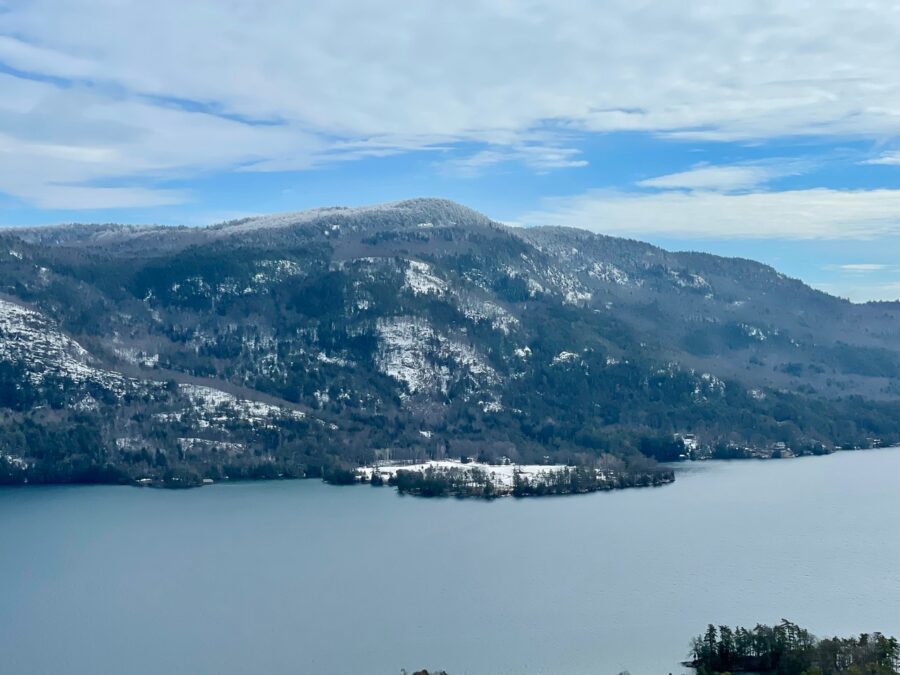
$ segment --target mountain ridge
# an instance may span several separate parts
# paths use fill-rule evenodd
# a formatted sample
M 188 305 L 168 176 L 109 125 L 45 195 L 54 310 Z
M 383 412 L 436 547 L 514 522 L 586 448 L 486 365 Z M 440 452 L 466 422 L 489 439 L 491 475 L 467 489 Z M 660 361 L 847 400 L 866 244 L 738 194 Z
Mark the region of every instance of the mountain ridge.
M 6 473 L 35 482 L 107 470 L 106 479 L 182 471 L 194 476 L 318 474 L 387 456 L 414 459 L 458 455 L 586 462 L 604 455 L 640 463 L 644 458 L 675 459 L 686 452 L 676 436 L 692 435 L 704 453 L 765 454 L 778 445 L 809 453 L 899 439 L 900 304 L 856 305 L 823 293 L 752 260 L 675 251 L 568 227 L 513 228 L 451 201 L 424 198 L 365 207 L 320 209 L 227 222 L 204 228 L 110 225 L 12 229 L 0 233 L 0 298 L 4 299 L 0 359 L 0 453 L 31 469 Z M 117 374 L 118 389 L 104 385 L 104 378 L 78 380 L 59 365 L 64 357 L 29 336 L 22 315 L 33 311 L 57 343 L 77 343 L 86 366 Z M 39 436 L 80 426 L 93 440 L 74 454 Z
M 106 236 L 177 232 L 181 233 L 214 232 L 240 236 L 242 232 L 271 229 L 285 229 L 297 226 L 313 224 L 318 221 L 364 217 L 377 213 L 395 214 L 404 210 L 413 213 L 415 207 L 422 207 L 427 211 L 437 208 L 449 208 L 494 227 L 507 229 L 528 239 L 528 233 L 543 234 L 561 233 L 575 238 L 596 239 L 627 243 L 677 256 L 707 256 L 713 260 L 748 264 L 765 268 L 773 273 L 801 283 L 810 290 L 847 303 L 865 305 L 900 304 L 900 300 L 853 302 L 847 299 L 810 286 L 800 278 L 785 275 L 772 266 L 753 259 L 740 256 L 724 256 L 699 250 L 669 250 L 634 238 L 609 235 L 574 226 L 554 225 L 515 226 L 494 220 L 480 212 L 448 199 L 436 197 L 419 197 L 352 207 L 337 205 L 249 216 L 197 226 L 146 224 L 91 223 L 67 223 L 32 226 L 10 226 L 3 229 L 0 233 L 10 233 L 27 241 L 43 241 L 48 235 L 71 232 L 74 237 L 95 234 Z

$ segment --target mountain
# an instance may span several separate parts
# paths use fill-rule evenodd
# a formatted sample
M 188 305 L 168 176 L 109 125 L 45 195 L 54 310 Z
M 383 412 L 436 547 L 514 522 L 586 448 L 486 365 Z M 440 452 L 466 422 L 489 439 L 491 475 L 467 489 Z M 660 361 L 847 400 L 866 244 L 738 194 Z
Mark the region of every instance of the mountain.
M 672 253 L 647 244 L 565 228 L 512 229 L 451 201 L 418 199 L 364 208 L 330 208 L 232 221 L 205 228 L 97 225 L 10 229 L 0 232 L 0 479 L 8 482 L 170 480 L 333 474 L 371 459 L 458 456 L 575 462 L 611 454 L 629 465 L 676 458 L 688 451 L 733 455 L 814 452 L 900 440 L 900 303 L 853 304 L 818 291 L 756 262 L 688 252 Z M 687 448 L 674 438 L 692 434 Z

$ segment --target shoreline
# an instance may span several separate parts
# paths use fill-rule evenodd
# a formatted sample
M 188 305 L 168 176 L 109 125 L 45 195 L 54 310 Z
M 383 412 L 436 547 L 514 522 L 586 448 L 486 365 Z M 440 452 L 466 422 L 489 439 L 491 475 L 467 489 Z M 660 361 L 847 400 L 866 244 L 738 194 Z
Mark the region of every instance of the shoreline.
M 418 494 L 412 490 L 398 491 L 402 494 L 410 494 L 414 496 L 450 496 L 460 498 L 492 499 L 509 496 L 519 497 L 538 496 L 551 496 L 571 494 L 585 494 L 593 492 L 604 492 L 635 487 L 659 487 L 674 483 L 676 479 L 675 473 L 680 470 L 689 471 L 710 463 L 724 462 L 733 463 L 828 457 L 839 454 L 880 450 L 900 450 L 900 445 L 888 445 L 871 448 L 836 449 L 830 453 L 793 455 L 784 457 L 706 457 L 659 463 L 660 473 L 669 476 L 656 481 L 613 485 L 601 484 L 593 488 L 567 491 L 515 494 L 511 491 L 488 495 L 450 492 L 438 495 Z M 330 486 L 354 486 L 370 484 L 369 481 L 354 480 L 350 482 L 330 480 L 320 475 L 291 475 L 283 474 L 267 477 L 227 477 L 216 480 L 202 479 L 195 483 L 166 483 L 163 478 L 145 478 L 128 480 L 92 481 L 12 481 L 0 483 L 0 488 L 17 488 L 61 486 L 97 486 L 101 485 L 148 488 L 163 490 L 182 490 L 199 488 L 213 485 L 300 480 L 319 480 Z M 533 468 L 573 470 L 579 468 L 561 465 L 528 465 Z M 482 465 L 494 469 L 517 465 Z M 399 471 L 404 469 L 402 465 L 392 467 Z M 390 487 L 389 481 L 385 481 L 384 486 Z M 370 469 L 374 467 L 358 467 Z

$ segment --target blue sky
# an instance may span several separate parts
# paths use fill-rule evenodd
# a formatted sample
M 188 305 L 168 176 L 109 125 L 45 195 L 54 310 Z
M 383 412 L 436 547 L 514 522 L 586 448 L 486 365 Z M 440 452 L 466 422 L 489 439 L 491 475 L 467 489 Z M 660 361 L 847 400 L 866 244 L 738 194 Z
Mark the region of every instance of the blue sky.
M 792 2 L 750 3 L 739 11 L 733 3 L 618 2 L 527 0 L 460 0 L 454 3 L 347 0 L 331 3 L 222 1 L 0 0 L 0 225 L 24 225 L 82 221 L 201 225 L 247 215 L 329 205 L 359 205 L 419 196 L 442 196 L 459 201 L 507 223 L 570 225 L 662 245 L 760 259 L 829 292 L 856 300 L 900 298 L 900 46 L 900 9 L 894 3 Z

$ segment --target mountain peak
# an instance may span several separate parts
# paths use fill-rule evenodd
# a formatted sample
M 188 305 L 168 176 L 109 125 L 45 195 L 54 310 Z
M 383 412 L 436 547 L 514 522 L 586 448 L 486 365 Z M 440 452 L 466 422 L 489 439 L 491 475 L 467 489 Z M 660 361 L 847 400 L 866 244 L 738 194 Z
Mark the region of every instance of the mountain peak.
M 306 210 L 264 215 L 213 225 L 208 230 L 230 235 L 264 230 L 289 228 L 297 226 L 324 223 L 350 226 L 354 229 L 364 229 L 389 223 L 395 226 L 422 225 L 427 224 L 441 226 L 465 224 L 490 225 L 494 222 L 485 215 L 453 201 L 439 198 L 414 198 L 406 200 L 354 207 L 335 206 L 315 208 Z

